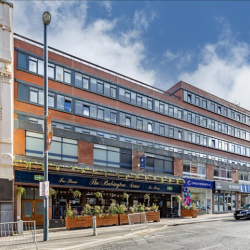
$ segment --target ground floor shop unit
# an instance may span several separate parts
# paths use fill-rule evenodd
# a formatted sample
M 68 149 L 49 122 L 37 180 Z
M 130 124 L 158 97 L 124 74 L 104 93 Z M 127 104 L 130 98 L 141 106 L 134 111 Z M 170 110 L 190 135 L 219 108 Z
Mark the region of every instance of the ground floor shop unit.
M 183 203 L 187 205 L 188 206 L 195 206 L 198 210 L 198 214 L 211 214 L 212 212 L 212 191 L 214 188 L 214 182 L 205 180 L 199 179 L 184 178 L 185 182 L 183 186 Z
M 215 181 L 215 188 L 213 196 L 214 196 L 214 213 L 228 213 L 233 212 L 238 208 L 237 201 L 239 199 L 240 185 L 241 184 L 222 181 Z
M 128 207 L 132 206 L 136 206 L 143 203 L 147 206 L 158 205 L 161 217 L 180 215 L 179 210 L 180 205 L 177 198 L 181 193 L 182 185 L 176 184 L 158 183 L 149 181 L 129 180 L 121 180 L 118 178 L 76 175 L 59 173 L 49 173 L 50 188 L 54 188 L 55 194 L 50 199 L 49 215 L 51 220 L 63 220 L 65 215 L 66 206 L 69 202 L 73 208 L 79 215 L 86 204 L 102 206 L 106 208 L 113 204 L 124 204 Z M 15 205 L 16 215 L 18 215 L 24 220 L 35 220 L 39 226 L 43 224 L 43 199 L 39 195 L 39 182 L 43 180 L 43 175 L 38 172 L 15 170 L 15 187 L 23 186 L 26 190 L 26 194 L 18 198 Z M 81 196 L 75 196 L 75 190 L 80 192 Z M 124 193 L 128 194 L 128 199 L 124 198 Z M 149 198 L 145 200 L 145 194 L 148 194 Z
M 242 184 L 240 186 L 240 192 L 238 201 L 239 203 L 239 207 L 241 207 L 247 204 L 250 204 L 250 185 Z

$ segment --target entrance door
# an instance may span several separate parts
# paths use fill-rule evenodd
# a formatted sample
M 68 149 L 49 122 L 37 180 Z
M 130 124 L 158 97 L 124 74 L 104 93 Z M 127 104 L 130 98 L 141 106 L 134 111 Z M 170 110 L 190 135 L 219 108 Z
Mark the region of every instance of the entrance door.
M 43 200 L 22 200 L 22 220 L 25 221 L 30 221 L 34 220 L 36 221 L 36 225 L 43 225 L 43 211 L 44 207 L 43 204 Z

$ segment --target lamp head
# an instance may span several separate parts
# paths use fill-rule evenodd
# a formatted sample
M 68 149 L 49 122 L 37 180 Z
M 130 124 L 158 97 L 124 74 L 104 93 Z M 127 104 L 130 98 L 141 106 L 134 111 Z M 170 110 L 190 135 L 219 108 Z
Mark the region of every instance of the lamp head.
M 46 11 L 46 12 L 43 13 L 42 20 L 45 25 L 49 25 L 51 20 L 51 14 L 50 13 Z

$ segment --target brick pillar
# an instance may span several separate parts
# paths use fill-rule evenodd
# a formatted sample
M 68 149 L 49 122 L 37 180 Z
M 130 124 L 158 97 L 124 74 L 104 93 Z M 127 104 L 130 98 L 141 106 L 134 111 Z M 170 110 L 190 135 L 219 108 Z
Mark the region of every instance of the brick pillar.
M 132 158 L 132 170 L 135 171 L 142 171 L 144 170 L 140 170 L 140 156 L 141 156 L 145 153 L 140 151 L 134 150 L 133 149 Z
M 18 129 L 14 129 L 14 155 L 25 155 L 25 130 Z
M 211 180 L 215 179 L 214 178 L 214 166 L 209 164 L 207 164 L 206 167 L 206 179 Z
M 94 145 L 93 143 L 79 140 L 78 143 L 78 163 L 80 163 L 92 165 L 94 164 L 93 159 L 94 149 Z
M 179 176 L 183 176 L 183 160 L 181 159 L 174 158 L 174 175 Z
M 233 169 L 232 172 L 232 182 L 235 183 L 239 183 L 239 170 L 237 170 Z

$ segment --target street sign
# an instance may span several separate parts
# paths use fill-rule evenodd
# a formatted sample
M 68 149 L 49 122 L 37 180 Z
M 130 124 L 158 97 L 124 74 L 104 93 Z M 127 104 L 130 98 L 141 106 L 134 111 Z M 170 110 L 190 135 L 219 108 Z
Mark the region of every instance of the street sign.
M 143 157 L 140 157 L 140 169 L 145 169 L 145 159 L 147 158 Z
M 40 182 L 39 185 L 39 195 L 42 196 L 48 196 L 49 194 L 49 181 L 43 181 L 45 182 Z

